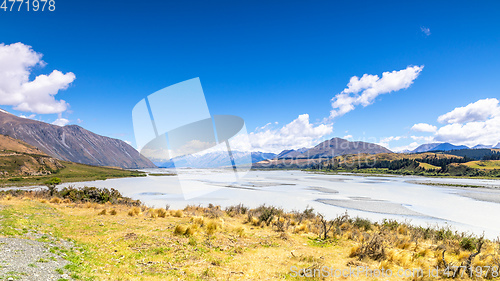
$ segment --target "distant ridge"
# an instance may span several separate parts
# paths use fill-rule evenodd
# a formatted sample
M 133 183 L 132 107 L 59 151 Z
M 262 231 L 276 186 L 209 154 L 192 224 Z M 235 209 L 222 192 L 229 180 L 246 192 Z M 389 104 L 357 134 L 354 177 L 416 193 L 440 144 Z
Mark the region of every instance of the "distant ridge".
M 369 143 L 360 141 L 349 141 L 345 139 L 339 138 L 332 138 L 332 139 L 324 141 L 310 149 L 305 150 L 301 153 L 295 153 L 293 158 L 306 158 L 310 159 L 319 158 L 329 158 L 342 155 L 363 153 L 366 154 L 393 153 L 389 149 L 373 143 Z M 286 154 L 290 156 L 290 153 Z
M 294 149 L 289 150 L 285 150 L 280 153 L 276 156 L 276 158 L 281 159 L 291 158 L 295 158 L 301 155 L 309 149 L 307 148 L 300 148 L 302 149 L 292 150 Z
M 368 154 L 393 153 L 390 150 L 377 144 L 358 141 L 353 141 L 353 142 L 340 138 L 332 138 L 332 139 L 324 141 L 312 148 L 300 152 L 300 150 L 285 150 L 282 152 L 274 159 L 264 160 L 254 164 L 253 168 L 300 168 L 307 167 L 314 163 L 316 163 L 322 159 L 351 154 Z
M 211 152 L 201 155 L 187 155 L 178 157 L 165 161 L 157 161 L 153 162 L 159 167 L 164 168 L 187 168 L 185 167 L 194 168 L 218 168 L 231 166 L 230 160 L 227 153 L 219 152 Z M 232 151 L 232 158 L 239 164 L 251 164 L 276 157 L 276 154 L 272 153 L 254 152 L 250 152 Z M 251 162 L 244 162 L 248 159 L 251 159 Z M 248 157 L 250 153 L 251 158 Z
M 448 151 L 452 150 L 469 149 L 469 147 L 461 145 L 462 146 L 458 146 L 448 143 L 428 143 L 430 144 L 425 144 L 421 145 L 412 151 L 410 152 L 414 153 L 418 153 L 432 151 Z
M 120 140 L 107 137 L 96 134 L 76 125 L 70 125 L 62 127 L 26 118 L 21 118 L 9 113 L 4 110 L 0 110 L 0 133 L 25 142 L 36 147 L 48 155 L 61 160 L 97 166 L 109 166 L 125 168 L 145 168 L 156 167 L 153 163 L 144 157 L 136 150 L 124 142 Z
M 471 148 L 474 149 L 489 149 L 494 147 L 491 145 L 487 145 L 479 144 Z

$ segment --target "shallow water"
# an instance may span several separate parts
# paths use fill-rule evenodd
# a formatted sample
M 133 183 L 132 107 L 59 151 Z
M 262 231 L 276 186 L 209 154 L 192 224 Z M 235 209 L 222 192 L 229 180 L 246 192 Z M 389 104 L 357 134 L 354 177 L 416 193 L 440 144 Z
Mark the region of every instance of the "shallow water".
M 287 210 L 303 210 L 309 206 L 331 218 L 347 211 L 352 216 L 358 216 L 377 221 L 384 219 L 394 219 L 424 226 L 430 225 L 449 226 L 456 230 L 475 233 L 479 235 L 484 232 L 487 237 L 494 238 L 500 235 L 500 181 L 496 180 L 434 178 L 393 176 L 369 176 L 316 174 L 299 171 L 252 171 L 236 183 L 230 181 L 231 172 L 226 170 L 184 169 L 181 177 L 173 176 L 151 176 L 140 178 L 111 179 L 103 181 L 67 184 L 62 185 L 93 186 L 117 189 L 125 196 L 140 200 L 150 206 L 163 207 L 168 204 L 172 208 L 182 208 L 188 205 L 206 205 L 212 203 L 223 207 L 241 203 L 250 207 L 256 207 L 262 204 L 279 206 Z M 471 188 L 427 185 L 417 184 L 417 182 L 469 185 L 483 185 L 490 188 Z M 152 169 L 151 172 L 164 172 L 168 169 Z M 182 186 L 178 181 L 182 178 Z

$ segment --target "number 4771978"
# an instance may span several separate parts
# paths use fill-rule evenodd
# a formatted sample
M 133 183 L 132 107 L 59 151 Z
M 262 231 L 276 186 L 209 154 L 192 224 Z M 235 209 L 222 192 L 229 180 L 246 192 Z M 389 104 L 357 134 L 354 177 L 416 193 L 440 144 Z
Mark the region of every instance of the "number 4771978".
M 0 10 L 7 11 L 19 11 L 23 10 L 36 12 L 37 11 L 55 11 L 55 0 L 3 0 L 3 1 L 0 7 Z

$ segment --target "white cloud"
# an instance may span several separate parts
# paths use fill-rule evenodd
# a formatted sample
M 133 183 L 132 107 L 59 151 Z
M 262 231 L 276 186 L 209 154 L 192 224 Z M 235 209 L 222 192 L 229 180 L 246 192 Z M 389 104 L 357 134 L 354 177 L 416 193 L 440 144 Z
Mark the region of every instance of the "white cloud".
M 421 29 L 422 32 L 427 36 L 431 35 L 431 32 L 429 28 L 422 26 Z
M 411 151 L 418 147 L 420 145 L 416 142 L 412 142 L 414 143 L 410 143 L 409 145 L 396 147 L 391 150 L 395 152 L 400 152 Z
M 421 132 L 435 132 L 437 131 L 437 127 L 429 124 L 423 123 L 419 123 L 412 126 L 411 130 Z
M 437 132 L 435 138 L 438 141 L 449 142 L 455 144 L 461 144 L 469 146 L 474 146 L 478 144 L 494 145 L 500 142 L 500 116 L 496 116 L 484 121 L 476 121 L 463 124 L 457 123 L 446 125 L 440 128 Z
M 421 138 L 427 142 L 448 142 L 457 145 L 465 145 L 471 147 L 479 144 L 490 145 L 494 145 L 500 142 L 500 108 L 498 99 L 493 98 L 479 100 L 464 107 L 458 107 L 451 111 L 443 115 L 439 116 L 438 121 L 447 124 L 437 129 L 433 136 L 421 137 L 416 137 L 412 136 L 413 139 Z
M 33 118 L 37 115 L 36 114 L 32 114 L 28 116 L 27 116 L 23 114 L 22 114 L 20 115 L 19 116 L 19 117 L 24 118 L 31 119 L 35 119 Z
M 346 135 L 341 138 L 348 140 L 353 138 L 353 136 L 351 135 Z
M 446 123 L 450 124 L 457 123 L 462 123 L 478 121 L 484 121 L 490 118 L 490 117 L 500 115 L 500 107 L 498 106 L 499 102 L 496 98 L 491 98 L 487 99 L 478 100 L 477 102 L 471 103 L 464 107 L 459 107 L 443 115 L 439 116 L 438 121 L 441 123 Z
M 59 118 L 57 119 L 51 123 L 51 124 L 59 126 L 64 126 L 70 122 L 68 119 L 63 118 Z
M 305 147 L 311 147 L 317 144 L 321 138 L 331 133 L 333 130 L 332 124 L 322 124 L 316 125 L 309 123 L 309 114 L 302 114 L 296 119 L 281 128 L 277 129 L 269 128 L 268 126 L 263 130 L 250 133 L 248 135 L 253 151 L 257 151 L 278 153 L 286 149 L 295 149 Z M 234 150 L 239 150 L 239 148 L 235 146 Z
M 411 140 L 412 139 L 416 141 L 423 141 L 428 143 L 430 142 L 434 142 L 434 137 L 432 136 L 411 136 Z
M 387 148 L 390 149 L 390 147 L 389 143 L 392 141 L 398 141 L 407 137 L 402 136 L 389 136 L 391 137 L 387 137 L 380 139 L 380 140 L 377 144 Z
M 341 116 L 354 109 L 356 105 L 361 105 L 365 107 L 371 104 L 377 96 L 399 90 L 408 88 L 419 75 L 424 66 L 408 66 L 407 68 L 399 71 L 385 72 L 383 73 L 381 78 L 377 75 L 373 75 L 365 74 L 360 78 L 353 76 L 345 89 L 331 100 L 333 109 L 331 111 L 330 118 Z
M 36 66 L 43 67 L 47 64 L 41 60 L 42 54 L 35 52 L 31 47 L 21 43 L 17 43 L 6 45 L 2 43 L 0 46 L 0 104 L 12 106 L 17 110 L 42 114 L 59 113 L 64 112 L 70 105 L 63 100 L 56 100 L 55 95 L 61 90 L 66 89 L 74 81 L 75 77 L 74 73 L 69 72 L 65 74 L 57 70 L 52 71 L 49 75 L 40 75 L 30 82 L 29 78 L 32 70 Z

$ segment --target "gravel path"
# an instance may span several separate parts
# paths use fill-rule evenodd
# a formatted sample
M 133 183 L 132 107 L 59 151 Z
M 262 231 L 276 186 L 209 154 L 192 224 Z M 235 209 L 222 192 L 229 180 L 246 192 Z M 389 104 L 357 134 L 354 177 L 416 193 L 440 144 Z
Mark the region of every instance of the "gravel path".
M 73 243 L 58 239 L 49 234 L 45 234 L 29 231 L 24 236 L 27 238 L 22 238 L 0 237 L 0 280 L 24 280 L 29 281 L 68 280 L 72 280 L 64 266 L 70 263 L 64 259 L 65 254 L 57 250 L 62 249 L 69 249 L 73 247 Z M 50 251 L 52 248 L 54 253 Z M 43 242 L 36 240 L 42 240 Z
M 49 252 L 50 248 L 57 245 L 50 243 L 26 239 L 12 238 L 0 238 L 0 280 L 48 280 L 71 279 L 63 268 L 69 262 L 56 254 Z M 59 269 L 59 272 L 55 271 Z

